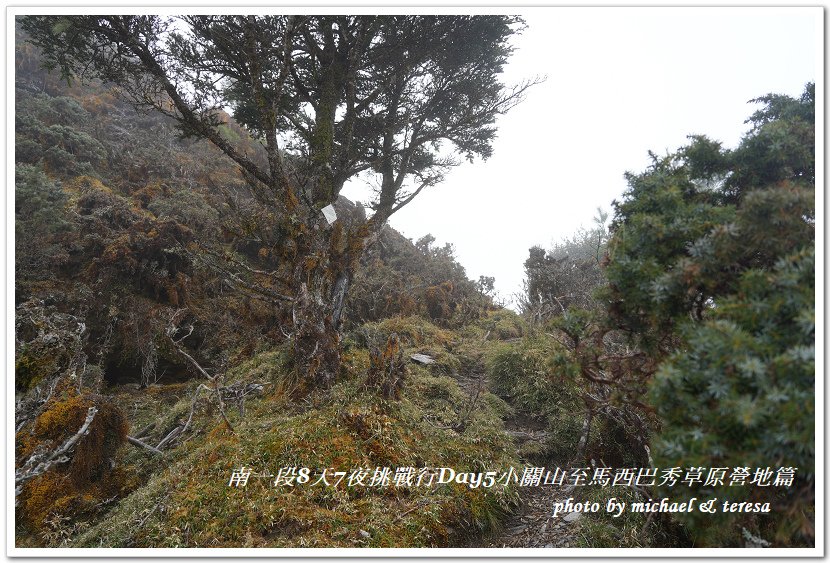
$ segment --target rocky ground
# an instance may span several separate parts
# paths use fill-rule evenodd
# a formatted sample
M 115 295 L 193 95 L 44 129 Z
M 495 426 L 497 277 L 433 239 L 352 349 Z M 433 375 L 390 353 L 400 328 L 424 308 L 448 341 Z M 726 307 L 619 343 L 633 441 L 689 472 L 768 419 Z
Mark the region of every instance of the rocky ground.
M 526 487 L 522 489 L 521 497 L 522 503 L 515 513 L 509 518 L 500 532 L 486 539 L 483 547 L 500 548 L 544 548 L 577 547 L 577 537 L 580 527 L 581 513 L 573 512 L 563 516 L 552 517 L 552 508 L 555 502 L 566 499 L 569 495 L 560 487 L 548 486 Z
M 576 539 L 580 528 L 581 513 L 574 512 L 553 517 L 552 510 L 556 502 L 564 501 L 573 494 L 565 486 L 547 485 L 520 488 L 520 503 L 513 515 L 509 517 L 500 531 L 484 539 L 483 547 L 504 548 L 544 548 L 577 547 Z M 537 421 L 523 417 L 511 417 L 505 421 L 506 430 L 516 443 L 518 449 L 523 442 L 530 440 L 543 440 L 546 435 Z M 557 464 L 549 462 L 549 467 Z

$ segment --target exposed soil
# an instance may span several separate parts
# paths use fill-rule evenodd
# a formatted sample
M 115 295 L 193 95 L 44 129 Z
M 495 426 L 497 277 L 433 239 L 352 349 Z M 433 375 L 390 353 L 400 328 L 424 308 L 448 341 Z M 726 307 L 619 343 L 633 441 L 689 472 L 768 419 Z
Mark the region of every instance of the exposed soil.
M 483 538 L 483 547 L 537 548 L 576 547 L 576 539 L 580 526 L 581 515 L 573 512 L 566 516 L 552 517 L 553 505 L 574 495 L 565 486 L 541 485 L 538 486 L 519 487 L 520 503 L 516 510 L 505 522 L 501 530 Z M 547 432 L 541 429 L 538 421 L 531 418 L 518 416 L 505 419 L 506 433 L 512 437 L 517 448 L 524 442 L 530 440 L 542 440 L 547 436 Z M 543 463 L 534 461 L 534 465 L 550 467 L 557 466 L 555 462 Z
M 565 486 L 542 485 L 520 488 L 520 502 L 514 513 L 504 522 L 503 528 L 476 540 L 467 547 L 510 548 L 544 548 L 577 547 L 577 535 L 580 528 L 581 513 L 572 513 L 566 517 L 560 516 L 552 518 L 552 510 L 555 503 L 562 501 L 573 495 Z M 546 422 L 523 415 L 518 414 L 505 419 L 505 431 L 513 440 L 518 450 L 519 446 L 528 440 L 541 441 L 547 437 Z M 469 372 L 455 376 L 462 388 L 472 397 L 488 389 L 486 373 L 483 365 L 478 361 Z M 558 465 L 554 460 L 547 463 L 534 461 L 534 465 L 552 467 Z

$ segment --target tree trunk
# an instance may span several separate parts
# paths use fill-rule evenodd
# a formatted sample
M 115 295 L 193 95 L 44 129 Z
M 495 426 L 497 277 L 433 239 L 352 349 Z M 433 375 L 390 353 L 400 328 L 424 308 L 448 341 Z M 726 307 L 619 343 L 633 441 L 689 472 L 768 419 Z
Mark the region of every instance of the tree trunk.
M 313 283 L 311 288 L 306 282 L 301 282 L 299 290 L 296 296 L 292 313 L 294 326 L 294 352 L 298 370 L 307 382 L 317 386 L 329 386 L 338 375 L 340 364 L 340 337 L 339 326 L 335 328 L 330 311 L 331 307 L 325 297 L 320 283 Z
M 346 298 L 356 269 L 367 242 L 368 224 L 364 223 L 347 231 L 339 221 L 330 228 L 310 230 L 316 240 L 309 240 L 295 262 L 294 282 L 296 286 L 292 315 L 294 330 L 294 347 L 295 363 L 299 373 L 308 384 L 315 386 L 330 386 L 340 372 L 340 354 L 341 332 Z
M 332 321 L 335 328 L 341 327 L 343 310 L 345 306 L 345 300 L 352 282 L 353 272 L 346 271 L 341 273 L 338 277 L 334 285 L 332 292 Z

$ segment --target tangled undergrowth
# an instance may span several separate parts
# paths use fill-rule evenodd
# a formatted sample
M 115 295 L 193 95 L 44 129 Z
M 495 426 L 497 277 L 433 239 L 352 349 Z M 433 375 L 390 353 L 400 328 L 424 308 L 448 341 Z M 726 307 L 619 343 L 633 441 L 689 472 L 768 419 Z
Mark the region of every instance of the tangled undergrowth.
M 234 430 L 230 433 L 210 401 L 198 400 L 191 434 L 180 446 L 158 457 L 136 448 L 122 448 L 116 460 L 117 475 L 143 481 L 130 495 L 101 512 L 82 518 L 83 524 L 56 534 L 49 525 L 18 538 L 18 545 L 58 545 L 76 547 L 418 547 L 455 545 L 459 538 L 497 527 L 516 500 L 516 487 L 472 488 L 459 484 L 406 487 L 334 486 L 312 485 L 323 469 L 345 471 L 364 468 L 372 475 L 377 467 L 399 468 L 450 467 L 458 471 L 499 471 L 518 464 L 501 418 L 507 408 L 499 398 L 485 392 L 469 410 L 470 398 L 443 366 L 408 365 L 399 400 L 387 400 L 379 389 L 366 383 L 371 353 L 353 341 L 346 348 L 342 378 L 331 388 L 307 392 L 292 384 L 287 354 L 280 349 L 258 355 L 228 372 L 226 384 L 259 381 L 269 390 L 262 396 L 246 401 L 243 410 L 232 404 L 225 405 Z M 191 411 L 194 382 L 169 386 L 154 386 L 140 393 L 129 388 L 114 390 L 137 429 L 155 419 L 156 425 L 145 439 L 152 443 Z M 400 346 L 405 358 L 417 351 L 443 348 L 457 366 L 468 360 L 446 350 L 446 344 L 464 342 L 459 334 L 432 326 L 422 320 L 398 319 L 377 331 L 401 330 Z M 274 477 L 284 467 L 308 468 L 313 478 L 305 484 L 274 486 Z M 233 471 L 245 467 L 253 471 L 245 487 L 228 486 Z M 49 474 L 50 490 L 67 490 L 60 476 Z M 61 499 L 29 494 L 31 501 L 55 502 Z M 43 522 L 54 520 L 52 513 L 37 515 Z M 464 415 L 469 418 L 461 431 L 456 423 Z M 417 345 L 410 336 L 420 334 Z

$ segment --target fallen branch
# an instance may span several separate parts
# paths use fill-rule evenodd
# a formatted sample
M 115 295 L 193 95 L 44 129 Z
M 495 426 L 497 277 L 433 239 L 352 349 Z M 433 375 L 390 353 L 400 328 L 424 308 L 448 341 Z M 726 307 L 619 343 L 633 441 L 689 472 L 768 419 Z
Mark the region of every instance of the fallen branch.
M 213 391 L 216 397 L 220 413 L 223 420 L 228 429 L 233 433 L 234 429 L 226 415 L 225 411 L 219 383 L 219 374 L 212 376 L 189 354 L 182 348 L 181 342 L 194 331 L 193 325 L 190 325 L 188 334 L 178 339 L 174 339 L 173 336 L 177 329 L 176 320 L 179 314 L 186 310 L 182 309 L 175 312 L 166 331 L 167 337 L 174 346 L 179 354 L 186 358 L 202 376 L 212 383 L 213 387 Z
M 159 451 L 163 448 L 180 434 L 182 433 L 184 427 L 177 425 L 169 434 L 162 439 L 156 447 Z
M 181 339 L 177 340 L 173 340 L 171 335 L 170 340 L 174 345 L 178 353 L 185 357 L 192 366 L 203 376 L 210 381 L 214 381 L 214 377 L 212 376 L 205 370 L 200 365 L 191 355 L 184 351 L 180 345 Z M 193 329 L 191 325 L 191 333 Z
M 416 503 L 416 505 L 409 509 L 401 513 L 397 516 L 393 522 L 396 522 L 400 520 L 404 517 L 413 512 L 424 507 L 421 503 Z
M 170 431 L 159 443 L 155 448 L 161 450 L 167 446 L 189 429 L 193 419 L 195 412 L 196 405 L 202 390 L 212 393 L 217 393 L 219 397 L 223 394 L 229 394 L 233 397 L 241 401 L 248 395 L 257 392 L 261 392 L 266 384 L 252 383 L 239 388 L 237 384 L 227 387 L 219 387 L 217 391 L 204 384 L 200 384 L 197 388 L 191 400 L 191 406 L 188 417 L 184 423 L 181 422 Z
M 156 448 L 147 444 L 136 438 L 131 436 L 127 436 L 127 440 L 129 443 L 139 447 L 141 447 L 159 455 L 163 455 L 163 452 Z
M 183 431 L 188 429 L 192 421 L 194 415 L 196 403 L 198 399 L 199 394 L 203 388 L 209 392 L 211 391 L 205 384 L 200 384 L 197 388 L 191 401 L 191 407 L 188 418 L 185 423 L 183 427 Z
M 260 384 L 262 383 L 250 383 L 246 384 L 238 382 L 231 385 L 220 388 L 220 393 L 224 400 L 229 401 L 235 401 L 239 406 L 240 417 L 244 417 L 245 413 L 244 404 L 247 396 L 257 394 L 261 394 L 264 390 L 265 385 L 269 385 L 270 383 Z
M 32 455 L 15 474 L 15 497 L 21 492 L 23 484 L 35 477 L 45 473 L 53 464 L 69 462 L 69 458 L 66 455 L 87 432 L 97 412 L 97 407 L 89 407 L 85 421 L 79 430 L 59 447 L 51 452 L 37 452 Z
M 159 508 L 160 504 L 161 503 L 156 503 L 153 507 L 142 519 L 135 528 L 141 528 L 150 516 Z
M 26 397 L 17 400 L 15 406 L 16 432 L 18 432 L 28 423 L 34 420 L 40 412 L 42 408 L 49 400 L 53 395 L 60 377 L 55 377 L 49 382 L 39 384 L 32 392 L 28 393 Z M 49 391 L 43 396 L 45 387 Z

